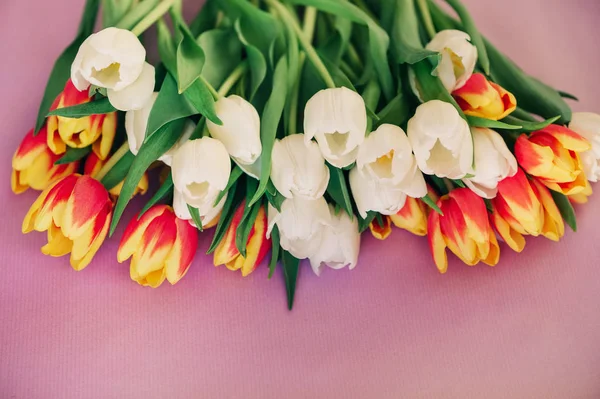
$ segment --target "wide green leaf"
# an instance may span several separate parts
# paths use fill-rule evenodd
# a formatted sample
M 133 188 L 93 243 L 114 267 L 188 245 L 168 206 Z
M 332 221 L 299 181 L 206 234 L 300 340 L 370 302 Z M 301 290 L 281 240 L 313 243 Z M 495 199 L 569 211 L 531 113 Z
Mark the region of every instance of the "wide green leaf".
M 421 198 L 422 201 L 437 213 L 441 215 L 443 215 L 443 213 L 436 203 L 429 195 L 430 194 L 426 194 L 425 196 Z
M 180 94 L 184 92 L 201 76 L 205 60 L 205 55 L 203 50 L 189 31 L 189 30 L 180 26 L 179 31 L 181 35 L 181 39 L 177 48 L 176 56 L 177 62 L 177 71 L 178 91 Z
M 561 193 L 551 190 L 549 190 L 565 222 L 569 225 L 571 229 L 575 232 L 577 231 L 577 224 L 576 217 L 574 209 L 567 196 L 566 196 Z
M 299 266 L 300 261 L 288 252 L 282 249 L 282 261 L 285 283 L 287 295 L 288 307 L 289 310 L 292 310 L 293 306 L 294 299 L 297 281 Z
M 421 102 L 427 102 L 433 100 L 440 100 L 452 104 L 457 110 L 463 119 L 467 119 L 460 107 L 448 91 L 447 91 L 438 77 L 431 74 L 431 63 L 427 60 L 423 60 L 416 63 L 411 67 L 414 74 L 414 80 L 411 82 L 415 93 Z
M 83 42 L 93 31 L 98 11 L 99 4 L 99 0 L 86 0 L 82 17 L 77 35 L 73 42 L 69 45 L 57 59 L 50 74 L 38 112 L 35 127 L 35 133 L 36 135 L 45 123 L 45 119 L 49 111 L 52 104 L 58 95 L 62 92 L 67 81 L 70 77 L 70 70 L 80 46 Z
M 272 206 L 279 211 L 281 211 L 281 207 L 284 201 L 285 201 L 285 197 L 280 193 L 277 190 L 274 186 L 272 182 L 273 181 L 269 181 L 265 194 L 269 203 Z
M 287 96 L 287 63 L 285 57 L 281 57 L 276 66 L 273 79 L 273 86 L 271 94 L 265 106 L 261 120 L 261 141 L 262 145 L 261 166 L 261 174 L 258 188 L 249 205 L 251 205 L 258 201 L 262 196 L 266 189 L 271 171 L 271 154 Z
M 133 0 L 101 0 L 102 4 L 102 26 L 106 27 L 115 26 L 131 9 L 133 4 Z
M 407 122 L 412 115 L 412 110 L 404 94 L 400 93 L 390 101 L 377 115 L 379 119 L 375 125 L 377 127 L 386 123 L 401 126 Z
M 173 146 L 180 139 L 186 119 L 179 119 L 168 123 L 159 129 L 159 132 L 143 143 L 133 161 L 125 179 L 121 192 L 114 209 L 110 230 L 110 235 L 113 234 L 126 206 L 132 197 L 136 187 L 149 166 Z
M 101 182 L 105 187 L 108 190 L 112 189 L 124 180 L 127 175 L 135 157 L 129 150 L 110 170 L 101 180 Z
M 253 45 L 246 37 L 240 21 L 238 18 L 235 23 L 234 27 L 240 41 L 244 46 L 249 66 L 250 74 L 250 86 L 248 95 L 248 99 L 251 101 L 254 97 L 258 89 L 266 77 L 267 71 L 267 62 L 265 57 L 258 47 Z
M 544 129 L 546 127 L 559 120 L 561 116 L 556 116 L 543 121 L 539 121 L 533 122 L 529 121 L 521 120 L 510 115 L 506 117 L 501 121 L 511 124 L 517 124 L 522 125 L 520 131 L 527 132 L 531 132 Z
M 202 70 L 202 75 L 208 83 L 210 83 L 213 87 L 218 88 L 229 75 L 242 61 L 242 45 L 235 31 L 231 29 L 213 29 L 204 32 L 198 37 L 197 41 L 204 51 L 205 57 L 204 66 Z
M 327 40 L 323 45 L 319 47 L 319 53 L 331 61 L 334 65 L 339 66 L 342 57 L 346 52 L 349 46 L 352 32 L 352 22 L 348 19 L 340 16 L 336 16 L 333 26 L 334 32 L 330 34 Z
M 72 118 L 80 118 L 92 115 L 100 114 L 104 114 L 117 111 L 116 110 L 109 101 L 107 97 L 104 98 L 68 107 L 58 108 L 49 112 L 47 116 L 58 116 Z
M 510 123 L 506 120 L 502 121 L 492 120 L 480 117 L 473 116 L 467 115 L 466 117 L 468 122 L 470 126 L 475 127 L 487 128 L 494 129 L 517 130 L 522 130 L 523 126 L 515 120 L 514 123 Z
M 351 199 L 345 175 L 343 171 L 327 163 L 330 173 L 330 179 L 327 188 L 327 192 L 336 204 L 340 206 L 350 217 L 353 217 L 352 206 Z
M 364 232 L 368 228 L 369 228 L 370 223 L 376 218 L 377 214 L 377 212 L 376 212 L 371 211 L 367 212 L 367 217 L 363 219 L 359 214 L 358 217 L 358 223 L 359 231 L 360 233 Z
M 172 192 L 174 185 L 172 178 L 172 174 L 170 172 L 169 174 L 163 183 L 160 187 L 151 198 L 140 212 L 138 215 L 138 220 L 153 206 L 166 197 L 170 193 Z
M 221 191 L 215 201 L 214 206 L 218 206 L 217 205 L 222 199 L 230 190 L 232 187 L 237 181 L 244 173 L 242 169 L 237 165 L 234 165 L 234 166 L 230 174 L 230 176 L 227 184 L 224 190 Z
M 54 162 L 55 165 L 68 164 L 80 160 L 86 156 L 91 152 L 91 146 L 81 148 L 77 148 L 67 147 L 65 154 L 61 158 Z
M 276 225 L 274 225 L 271 234 L 271 241 L 272 245 L 271 250 L 271 258 L 269 264 L 269 271 L 268 278 L 270 279 L 273 275 L 276 268 L 279 257 L 280 251 L 280 240 L 278 228 Z
M 244 257 L 246 256 L 246 245 L 248 241 L 249 234 L 258 213 L 260 206 L 260 202 L 257 203 L 251 206 L 248 205 L 258 186 L 258 182 L 254 179 L 246 179 L 245 199 L 244 203 L 245 205 L 242 216 L 236 229 L 236 236 L 235 243 L 239 253 Z
M 222 240 L 232 221 L 233 214 L 236 210 L 236 206 L 243 200 L 243 195 L 239 193 L 243 190 L 237 190 L 237 186 L 238 182 L 236 181 L 229 190 L 214 233 L 213 239 L 209 248 L 207 254 L 214 252 Z
M 202 232 L 203 231 L 203 227 L 201 217 L 197 208 L 187 204 L 188 211 L 189 211 L 193 221 L 195 224 L 198 230 Z

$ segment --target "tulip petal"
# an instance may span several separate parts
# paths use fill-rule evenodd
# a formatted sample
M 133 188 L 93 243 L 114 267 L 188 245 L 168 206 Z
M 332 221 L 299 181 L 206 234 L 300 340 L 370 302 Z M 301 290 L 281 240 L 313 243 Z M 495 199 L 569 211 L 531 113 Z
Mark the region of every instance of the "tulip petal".
M 497 212 L 492 212 L 490 215 L 490 219 L 495 229 L 503 240 L 510 248 L 516 252 L 521 252 L 524 248 L 526 243 L 524 238 L 522 234 L 513 229 L 508 222 L 503 219 L 501 215 Z
M 379 224 L 379 221 L 376 217 L 369 225 L 370 230 L 373 236 L 374 237 L 379 240 L 384 240 L 389 237 L 392 231 L 391 224 L 391 218 L 385 215 L 381 215 L 381 219 L 384 224 Z
M 106 205 L 106 203 L 110 202 L 107 191 L 101 183 L 87 175 L 83 175 L 78 178 L 73 188 L 62 215 L 61 223 L 56 224 L 61 226 L 65 235 L 71 239 L 75 239 L 84 233 L 94 221 L 94 219 Z
M 175 224 L 177 229 L 176 238 L 173 243 L 171 250 L 166 259 L 164 268 L 166 277 L 170 284 L 176 284 L 179 280 L 185 276 L 192 262 L 196 252 L 198 243 L 198 230 L 186 221 L 175 217 Z
M 581 152 L 587 151 L 591 149 L 591 145 L 589 141 L 581 135 L 566 127 L 552 124 L 546 127 L 540 131 L 550 135 L 560 142 L 561 146 L 565 148 L 572 151 Z
M 70 264 L 74 270 L 79 271 L 85 268 L 91 261 L 94 256 L 97 252 L 107 236 L 111 220 L 112 215 L 111 213 L 112 207 L 111 203 L 107 203 L 104 210 L 99 213 L 94 219 L 94 223 L 88 236 L 79 237 L 73 241 L 73 252 L 71 253 Z M 84 255 L 80 258 L 77 256 Z
M 542 230 L 542 235 L 551 240 L 558 241 L 564 234 L 565 229 L 563 219 L 557 206 L 548 189 L 540 182 L 534 179 L 532 182 L 532 187 L 538 199 L 542 205 L 544 212 L 544 220 Z
M 119 263 L 121 263 L 130 258 L 136 251 L 144 233 L 149 224 L 157 217 L 161 215 L 165 212 L 169 212 L 169 207 L 166 205 L 157 205 L 152 207 L 145 213 L 142 216 L 139 220 L 135 217 L 131 220 L 126 229 L 121 240 L 117 253 L 117 259 Z
M 270 249 L 271 247 L 271 241 L 266 238 L 267 220 L 266 212 L 263 206 L 259 210 L 257 217 L 252 229 L 246 248 L 246 258 L 240 257 L 244 259 L 241 269 L 242 276 L 245 277 L 252 273 L 262 261 Z
M 47 232 L 48 243 L 41 248 L 43 254 L 55 257 L 60 257 L 70 253 L 73 245 L 73 242 L 64 236 L 60 228 L 53 224 L 52 224 Z
M 137 110 L 142 109 L 145 104 L 150 100 L 155 86 L 155 68 L 150 64 L 145 62 L 141 71 L 141 73 L 133 83 L 121 88 L 108 88 L 107 95 L 110 102 L 116 109 L 123 111 Z
M 440 273 L 445 273 L 448 267 L 448 263 L 446 251 L 446 244 L 441 230 L 440 221 L 440 215 L 436 212 L 429 213 L 427 229 L 428 231 L 428 240 L 431 252 L 435 263 Z M 441 201 L 438 201 L 437 205 L 441 207 Z
M 214 252 L 213 261 L 214 266 L 224 265 L 228 264 L 236 259 L 240 254 L 236 246 L 236 231 L 240 223 L 243 216 L 245 205 L 245 200 L 237 208 L 233 216 L 230 224 L 224 236 Z
M 425 236 L 427 233 L 427 215 L 425 205 L 421 200 L 411 197 L 407 197 L 405 205 L 399 212 L 394 215 L 390 215 L 390 219 L 395 226 L 409 231 L 414 234 L 420 236 Z
M 170 212 L 166 212 L 154 218 L 148 225 L 142 235 L 138 248 L 132 257 L 131 264 L 135 269 L 138 275 L 145 276 L 150 273 L 164 268 L 167 259 L 177 238 L 177 226 L 175 222 L 174 214 Z
M 104 115 L 100 129 L 101 129 L 101 134 L 99 139 L 94 142 L 92 146 L 92 150 L 100 159 L 105 160 L 108 156 L 112 147 L 116 133 L 117 123 L 117 114 L 115 112 Z

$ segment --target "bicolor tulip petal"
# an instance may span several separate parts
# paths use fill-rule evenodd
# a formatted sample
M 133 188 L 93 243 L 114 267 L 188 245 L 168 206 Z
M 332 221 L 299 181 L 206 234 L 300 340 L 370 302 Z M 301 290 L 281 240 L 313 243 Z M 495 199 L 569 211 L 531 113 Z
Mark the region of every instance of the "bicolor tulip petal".
M 571 194 L 573 195 L 568 196 L 568 198 L 572 203 L 579 204 L 584 204 L 588 202 L 589 196 L 591 196 L 593 192 L 591 184 L 588 181 L 584 190 L 576 194 Z
M 22 228 L 24 234 L 34 230 L 48 233 L 48 243 L 42 249 L 42 253 L 53 256 L 62 256 L 70 253 L 70 264 L 76 270 L 81 270 L 89 264 L 106 237 L 112 216 L 112 203 L 105 188 L 97 181 L 89 176 L 73 174 L 58 181 L 45 190 L 34 203 L 25 217 Z
M 404 206 L 395 214 L 389 216 L 392 222 L 396 227 L 404 229 L 416 235 L 421 236 L 427 235 L 427 226 L 428 208 L 422 200 L 415 198 L 407 197 Z
M 390 216 L 385 215 L 381 215 L 381 220 L 382 224 L 380 224 L 380 220 L 377 218 L 373 219 L 369 225 L 369 229 L 374 237 L 379 240 L 384 240 L 389 237 L 392 231 L 391 224 L 392 224 Z
M 266 234 L 268 226 L 267 216 L 264 207 L 260 207 L 257 217 L 250 231 L 246 245 L 246 257 L 241 255 L 236 246 L 236 231 L 242 219 L 245 207 L 245 202 L 242 202 L 234 214 L 232 220 L 224 237 L 215 250 L 214 255 L 213 262 L 215 266 L 224 265 L 230 270 L 235 271 L 240 270 L 243 277 L 245 277 L 255 270 L 262 261 L 271 247 L 271 241 L 266 238 Z
M 483 74 L 475 73 L 469 79 L 462 87 L 452 92 L 453 96 L 465 114 L 478 117 L 494 120 L 502 119 L 511 113 L 516 109 L 516 99 L 514 95 L 495 83 L 488 81 Z
M 544 216 L 543 217 L 542 235 L 547 238 L 553 241 L 558 241 L 564 234 L 564 222 L 557 206 L 549 191 L 539 180 L 533 179 L 531 182 L 533 189 L 542 207 Z
M 192 226 L 186 221 L 177 218 L 172 208 L 166 205 L 158 205 L 151 207 L 139 220 L 135 218 L 129 223 L 121 240 L 117 254 L 117 260 L 121 263 L 130 258 L 130 277 L 141 285 L 156 288 L 166 279 L 171 284 L 176 284 L 188 271 L 196 252 L 198 241 L 198 233 L 196 228 Z
M 84 174 L 93 177 L 100 171 L 106 162 L 98 157 L 95 153 L 91 152 L 88 156 L 85 161 L 84 168 Z M 139 194 L 143 195 L 147 192 L 149 185 L 149 181 L 147 173 L 144 173 L 142 178 L 136 187 L 134 191 L 133 196 Z M 114 197 L 118 197 L 119 196 L 124 183 L 124 181 L 121 181 L 115 186 L 109 190 L 109 194 Z
M 584 138 L 566 127 L 555 125 L 551 125 L 542 130 L 534 132 L 529 136 L 521 135 L 515 143 L 515 155 L 519 164 L 527 173 L 536 177 L 549 188 L 566 195 L 577 194 L 585 190 L 587 181 L 579 154 L 591 149 L 590 143 Z
M 499 248 L 496 237 L 489 222 L 486 208 L 482 198 L 465 188 L 460 188 L 450 192 L 450 194 L 441 198 L 437 203 L 442 211 L 443 216 L 435 212 L 430 213 L 428 222 L 429 242 L 433 257 L 439 271 L 443 274 L 447 269 L 447 259 L 445 251 L 447 247 L 467 265 L 475 265 L 481 261 L 491 266 L 496 265 L 499 260 Z
M 46 134 L 48 147 L 56 154 L 61 154 L 65 152 L 67 146 L 73 148 L 81 148 L 92 145 L 92 149 L 97 156 L 104 159 L 108 156 L 116 134 L 117 119 L 116 112 L 105 114 L 97 114 L 79 118 L 70 118 L 59 116 L 48 116 L 47 123 L 48 128 Z M 56 109 L 88 103 L 91 99 L 87 90 L 80 91 L 74 86 L 72 81 L 68 80 L 62 92 L 52 105 L 51 109 Z
M 521 252 L 524 248 L 526 243 L 524 236 L 520 232 L 515 230 L 511 225 L 511 224 L 504 219 L 499 212 L 490 212 L 490 221 L 492 225 L 497 232 L 500 237 L 510 248 L 516 252 Z
M 33 129 L 29 131 L 15 152 L 12 159 L 11 188 L 15 194 L 19 194 L 30 188 L 41 191 L 47 188 L 51 183 L 76 172 L 79 166 L 79 161 L 66 164 L 55 165 L 55 162 L 59 160 L 60 156 L 55 154 L 48 148 L 46 140 L 46 126 L 43 126 L 38 135 L 34 136 Z

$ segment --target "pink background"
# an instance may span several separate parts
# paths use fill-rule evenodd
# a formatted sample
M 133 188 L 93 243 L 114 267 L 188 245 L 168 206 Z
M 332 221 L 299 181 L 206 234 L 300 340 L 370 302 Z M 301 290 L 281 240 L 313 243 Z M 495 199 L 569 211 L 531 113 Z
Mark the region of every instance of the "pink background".
M 91 266 L 79 273 L 72 271 L 67 260 L 44 257 L 39 250 L 46 236 L 35 233 L 25 237 L 20 234 L 21 219 L 36 196 L 32 191 L 16 198 L 9 190 L 10 157 L 26 131 L 32 127 L 47 75 L 55 58 L 74 35 L 83 0 L 30 1 L 4 0 L 0 1 L 0 111 L 3 169 L 0 184 L 2 205 L 0 283 L 0 398 L 308 398 L 600 398 L 600 248 L 598 236 L 600 196 L 593 197 L 588 206 L 578 208 L 580 232 L 568 232 L 559 244 L 532 238 L 520 256 L 503 247 L 502 261 L 495 269 L 483 265 L 469 268 L 452 259 L 447 275 L 439 275 L 432 263 L 425 240 L 396 229 L 384 244 L 364 235 L 359 266 L 353 271 L 327 271 L 318 279 L 305 263 L 301 268 L 295 309 L 287 312 L 281 272 L 269 282 L 264 265 L 246 280 L 222 268 L 213 268 L 210 258 L 199 254 L 186 278 L 174 287 L 166 285 L 156 290 L 142 288 L 129 279 L 128 266 L 115 262 L 117 239 L 106 243 Z M 574 109 L 600 111 L 599 38 L 600 3 L 595 0 L 471 0 L 466 1 L 482 31 L 530 72 L 581 99 Z M 201 237 L 200 250 L 207 250 L 209 235 Z M 130 208 L 124 219 L 128 220 L 135 210 Z

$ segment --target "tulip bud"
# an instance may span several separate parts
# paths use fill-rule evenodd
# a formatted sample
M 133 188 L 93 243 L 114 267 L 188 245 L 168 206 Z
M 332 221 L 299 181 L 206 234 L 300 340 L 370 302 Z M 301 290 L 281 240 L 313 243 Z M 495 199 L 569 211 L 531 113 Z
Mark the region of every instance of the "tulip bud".
M 71 67 L 71 78 L 76 88 L 81 91 L 87 90 L 90 84 L 107 89 L 107 95 L 112 105 L 116 108 L 124 111 L 141 108 L 148 100 L 152 93 L 154 86 L 154 67 L 145 62 L 146 51 L 136 35 L 127 30 L 110 27 L 89 36 L 81 45 Z
M 379 218 L 376 218 L 371 221 L 369 226 L 372 236 L 379 240 L 384 240 L 388 238 L 392 231 L 391 224 L 391 217 L 386 215 L 380 215 L 381 219 L 381 225 Z
M 226 194 L 219 202 L 217 205 L 203 208 L 199 211 L 200 219 L 202 223 L 202 228 L 207 229 L 216 225 L 217 223 L 227 197 Z M 180 219 L 188 221 L 192 226 L 197 227 L 193 220 L 187 204 L 180 190 L 174 189 L 173 198 L 173 206 L 176 216 Z
M 335 167 L 340 168 L 351 165 L 356 159 L 359 145 L 364 141 L 367 125 L 366 106 L 361 96 L 357 93 L 344 87 L 321 90 L 311 97 L 306 104 L 304 115 L 304 122 L 305 140 L 307 144 L 314 137 L 318 143 L 324 158 Z
M 538 177 L 541 182 L 551 189 L 566 195 L 578 194 L 585 190 L 587 185 L 587 179 L 585 175 L 579 154 L 591 149 L 590 143 L 584 138 L 566 127 L 555 125 L 551 125 L 541 130 L 534 132 L 529 136 L 521 135 L 515 143 L 515 155 L 520 165 L 528 174 Z
M 441 209 L 443 216 L 434 211 L 429 214 L 428 223 L 428 236 L 431 251 L 438 270 L 442 273 L 446 273 L 448 264 L 446 253 L 447 247 L 466 264 L 472 266 L 481 261 L 491 266 L 497 265 L 499 258 L 499 246 L 495 235 L 490 225 L 485 204 L 482 198 L 466 188 L 460 188 L 452 191 L 447 195 L 438 200 L 437 204 Z
M 275 141 L 272 152 L 272 162 L 271 179 L 276 189 L 287 198 L 298 196 L 307 199 L 318 199 L 325 193 L 329 181 L 330 173 L 317 143 L 310 141 L 305 145 L 303 134 L 294 134 Z
M 362 218 L 367 218 L 367 211 L 374 211 L 386 215 L 391 215 L 397 213 L 404 205 L 407 196 L 404 191 L 395 186 L 387 184 L 383 184 L 367 175 L 362 174 L 356 166 L 350 171 L 349 180 L 351 189 L 358 211 Z
M 224 265 L 230 270 L 234 271 L 241 270 L 242 277 L 245 277 L 255 270 L 262 261 L 271 247 L 271 241 L 265 237 L 268 225 L 266 213 L 263 206 L 260 207 L 257 217 L 250 232 L 246 246 L 246 255 L 244 258 L 238 250 L 236 244 L 236 233 L 243 216 L 245 206 L 245 202 L 242 202 L 234 214 L 231 222 L 225 235 L 215 250 L 214 255 L 213 262 L 215 266 Z
M 321 274 L 324 264 L 333 269 L 340 269 L 346 266 L 351 270 L 356 266 L 360 248 L 360 234 L 358 228 L 358 222 L 356 217 L 350 218 L 346 212 L 342 211 L 336 212 L 335 207 L 329 204 L 330 224 L 323 227 L 323 232 L 321 241 L 318 249 L 313 255 L 309 256 L 311 267 L 317 276 Z
M 323 197 L 315 200 L 307 200 L 300 197 L 293 198 L 284 200 L 279 211 L 270 205 L 268 209 L 268 224 L 267 237 L 268 239 L 273 228 L 277 224 L 280 237 L 280 244 L 283 249 L 287 250 L 290 254 L 299 259 L 304 259 L 315 255 L 317 252 L 322 241 L 324 226 L 332 225 L 331 217 L 327 203 Z
M 452 29 L 439 31 L 426 46 L 426 49 L 441 53 L 441 60 L 435 71 L 446 89 L 451 92 L 463 86 L 471 76 L 475 67 L 477 60 L 477 48 L 470 42 L 471 38 L 467 33 L 457 30 Z
M 231 163 L 227 152 L 223 144 L 218 140 L 208 137 L 189 141 L 180 146 L 173 156 L 172 167 L 172 176 L 175 188 L 181 193 L 185 202 L 198 209 L 201 215 L 206 215 L 213 207 L 220 192 L 226 188 L 231 171 Z
M 60 155 L 55 155 L 48 147 L 46 141 L 46 126 L 44 125 L 37 136 L 34 136 L 33 129 L 29 131 L 20 144 L 13 156 L 12 161 L 11 188 L 16 195 L 26 191 L 29 187 L 40 191 L 45 189 L 54 182 L 68 175 L 75 173 L 78 169 L 79 165 L 78 161 L 66 164 L 59 165 L 55 165 L 55 162 L 60 159 Z
M 591 144 L 592 148 L 590 150 L 580 153 L 581 160 L 583 165 L 583 169 L 588 180 L 592 182 L 597 182 L 600 177 L 600 115 L 598 114 L 587 112 L 573 112 L 569 128 L 588 140 Z
M 229 154 L 237 164 L 246 166 L 254 164 L 262 153 L 262 146 L 260 138 L 260 119 L 257 111 L 248 101 L 236 95 L 230 95 L 232 96 L 220 98 L 216 103 L 215 108 L 217 115 L 224 124 L 218 125 L 207 119 L 206 125 L 212 137 L 222 142 Z
M 125 127 L 130 151 L 136 156 L 145 139 L 148 121 L 151 111 L 158 96 L 158 93 L 153 93 L 148 101 L 141 109 L 127 111 L 125 117 Z M 189 140 L 194 131 L 196 126 L 193 122 L 189 121 L 185 124 L 183 134 L 177 143 L 160 157 L 157 159 L 167 165 L 171 166 L 173 155 L 180 146 Z
M 511 153 L 503 139 L 497 132 L 487 128 L 478 128 L 472 127 L 471 132 L 473 137 L 475 157 L 475 169 L 470 172 L 473 177 L 463 179 L 464 183 L 480 197 L 491 199 L 496 196 L 498 182 L 508 177 L 513 176 L 517 171 L 517 162 L 513 154 Z
M 425 236 L 427 233 L 427 224 L 428 208 L 420 199 L 409 197 L 408 196 L 402 209 L 395 214 L 389 216 L 390 220 L 396 227 L 404 229 L 418 236 Z
M 92 152 L 88 156 L 85 161 L 84 168 L 84 175 L 88 175 L 95 178 L 96 175 L 102 168 L 105 165 L 106 161 L 101 160 L 96 154 Z M 148 191 L 149 181 L 147 173 L 144 173 L 143 177 L 138 183 L 134 191 L 133 196 L 139 194 L 143 195 Z M 119 196 L 122 188 L 124 184 L 124 179 L 115 186 L 109 190 L 109 194 L 114 198 Z
M 116 112 L 105 114 L 98 114 L 80 118 L 71 118 L 59 116 L 48 116 L 47 121 L 47 127 L 46 136 L 48 146 L 54 154 L 63 154 L 67 147 L 80 148 L 92 145 L 92 151 L 102 159 L 107 157 L 112 147 L 116 132 L 117 122 Z M 73 85 L 72 81 L 68 80 L 63 90 L 56 99 L 51 107 L 51 110 L 74 106 L 87 103 L 91 100 L 88 91 L 80 91 Z
M 362 174 L 383 184 L 392 185 L 403 191 L 407 194 L 416 197 L 423 197 L 427 192 L 426 184 L 422 174 L 418 169 L 409 141 L 405 133 L 400 127 L 389 124 L 382 124 L 378 129 L 370 134 L 359 148 L 357 159 L 357 168 Z
M 119 264 L 130 258 L 130 278 L 141 285 L 156 288 L 166 279 L 172 284 L 176 284 L 188 271 L 196 252 L 198 241 L 198 231 L 188 223 L 176 217 L 171 207 L 164 205 L 154 205 L 139 220 L 135 216 L 127 227 L 121 240 L 117 254 Z
M 24 219 L 22 227 L 23 233 L 28 233 L 34 230 L 41 232 L 48 231 L 48 243 L 42 247 L 42 252 L 46 255 L 58 257 L 71 253 L 70 262 L 73 269 L 80 271 L 88 265 L 99 248 L 107 235 L 112 215 L 112 203 L 109 198 L 108 193 L 101 183 L 91 177 L 72 174 L 55 183 L 43 191 L 31 207 Z
M 473 158 L 473 144 L 469 126 L 465 120 L 461 118 L 458 112 L 451 104 L 437 100 L 432 100 L 418 106 L 414 116 L 409 120 L 407 129 L 409 141 L 413 149 L 418 167 L 423 173 L 433 175 L 455 179 L 463 178 L 471 169 Z
M 484 75 L 477 73 L 471 76 L 464 86 L 452 92 L 453 96 L 465 114 L 493 120 L 498 120 L 504 118 L 516 109 L 516 100 L 513 94 L 496 84 L 487 80 Z

